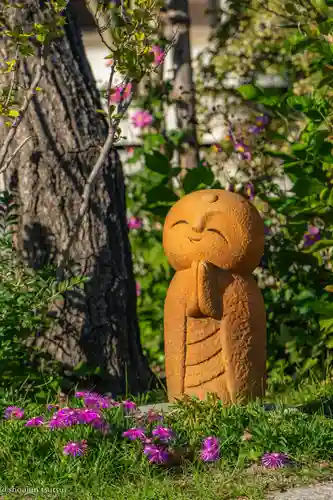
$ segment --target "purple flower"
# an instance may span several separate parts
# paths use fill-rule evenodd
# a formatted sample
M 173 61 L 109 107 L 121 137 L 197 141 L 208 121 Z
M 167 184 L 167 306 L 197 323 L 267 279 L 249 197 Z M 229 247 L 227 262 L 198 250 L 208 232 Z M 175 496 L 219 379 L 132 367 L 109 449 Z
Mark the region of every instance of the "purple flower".
M 266 225 L 264 227 L 264 234 L 266 235 L 270 235 L 271 231 L 269 227 Z
M 93 409 L 85 408 L 87 409 L 80 409 L 77 413 L 77 419 L 78 423 L 87 424 L 91 424 L 91 423 L 96 421 L 100 421 L 102 418 L 101 414 L 97 410 Z
M 141 428 L 132 428 L 122 433 L 123 437 L 126 437 L 131 440 L 137 440 L 137 439 L 141 440 L 145 440 L 146 438 L 145 429 Z
M 202 444 L 200 456 L 203 461 L 206 462 L 210 462 L 218 460 L 220 457 L 220 448 L 219 439 L 211 436 L 204 439 Z
M 251 160 L 252 156 L 249 148 L 244 142 L 240 141 L 235 143 L 234 144 L 234 148 L 236 152 L 240 154 L 241 159 L 249 161 Z
M 122 401 L 122 405 L 125 411 L 130 412 L 136 409 L 137 406 L 135 402 L 127 400 L 123 400 L 125 401 Z
M 262 116 L 257 116 L 255 120 L 255 125 L 252 126 L 248 129 L 250 133 L 254 134 L 258 134 L 263 131 L 270 121 L 270 118 L 266 115 L 260 115 Z
M 129 229 L 141 229 L 143 225 L 142 220 L 142 219 L 138 217 L 133 216 L 128 219 L 127 224 Z
M 74 456 L 74 457 L 83 455 L 87 450 L 87 442 L 86 440 L 82 440 L 78 442 L 70 442 L 65 445 L 63 449 L 63 453 L 66 455 L 70 455 Z
M 58 418 L 54 416 L 49 422 L 48 427 L 52 430 L 65 428 L 69 426 L 67 422 L 65 420 Z
M 90 423 L 93 428 L 100 431 L 101 433 L 105 435 L 109 433 L 110 427 L 108 423 L 105 420 L 101 419 L 98 419 L 91 421 L 91 423 Z
M 49 405 L 47 405 L 47 411 L 57 410 L 59 409 L 59 405 L 51 404 Z
M 308 231 L 304 234 L 303 238 L 304 244 L 304 248 L 307 248 L 314 244 L 315 242 L 320 240 L 321 238 L 320 229 L 314 226 L 310 225 L 308 227 Z
M 290 463 L 290 459 L 289 458 L 286 454 L 280 453 L 265 453 L 262 458 L 261 462 L 264 467 L 273 469 L 280 468 Z
M 111 402 L 109 398 L 103 396 L 95 395 L 88 395 L 90 396 L 85 396 L 83 399 L 86 407 L 95 408 L 108 408 L 111 406 Z
M 234 184 L 228 183 L 226 189 L 226 190 L 230 192 L 234 192 L 235 191 L 235 187 Z
M 25 425 L 27 427 L 36 427 L 41 425 L 44 423 L 43 416 L 36 416 L 27 421 Z
M 24 415 L 24 410 L 16 406 L 9 406 L 5 409 L 4 414 L 4 418 L 7 419 L 22 419 Z
M 109 397 L 103 396 L 97 393 L 88 391 L 79 391 L 75 393 L 75 397 L 79 398 L 83 398 L 84 404 L 86 407 L 95 408 L 108 408 L 112 405 L 112 401 Z
M 255 194 L 254 187 L 252 183 L 248 183 L 245 187 L 245 190 L 246 194 L 251 201 L 255 198 Z
M 169 458 L 169 454 L 167 450 L 163 447 L 158 446 L 153 444 L 146 444 L 144 448 L 143 453 L 147 456 L 150 463 L 163 464 L 167 462 Z
M 174 434 L 173 430 L 167 427 L 157 426 L 152 432 L 153 437 L 157 438 L 161 441 L 163 442 L 167 442 L 171 440 L 175 437 Z
M 132 123 L 134 127 L 141 128 L 145 128 L 151 125 L 153 121 L 153 117 L 148 111 L 144 110 L 139 110 L 133 114 L 132 119 Z

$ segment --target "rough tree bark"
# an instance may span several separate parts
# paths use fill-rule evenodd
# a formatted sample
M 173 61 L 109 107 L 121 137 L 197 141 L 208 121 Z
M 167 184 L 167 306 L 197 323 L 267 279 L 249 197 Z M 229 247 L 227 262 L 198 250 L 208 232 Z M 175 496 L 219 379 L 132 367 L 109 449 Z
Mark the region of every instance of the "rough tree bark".
M 20 220 L 17 245 L 27 263 L 35 269 L 57 260 L 58 254 L 77 215 L 85 181 L 107 136 L 107 125 L 103 116 L 95 110 L 101 108 L 99 94 L 84 50 L 79 27 L 68 4 L 66 15 L 65 35 L 51 44 L 45 75 L 40 84 L 42 91 L 37 92 L 12 144 L 11 151 L 27 136 L 33 136 L 16 157 L 6 175 L 6 185 L 16 193 L 20 207 Z M 112 151 L 93 190 L 88 213 L 85 217 L 78 237 L 72 247 L 70 257 L 79 272 L 91 277 L 83 292 L 68 293 L 58 312 L 60 323 L 37 342 L 66 366 L 74 366 L 81 362 L 101 369 L 102 388 L 116 394 L 124 393 L 127 388 L 134 393 L 141 392 L 148 388 L 153 378 L 141 348 L 136 311 L 136 295 L 126 217 L 124 177 L 117 151 Z M 25 9 L 11 9 L 10 13 L 26 28 L 33 22 L 40 22 L 43 15 L 39 0 L 25 0 Z M 38 57 L 26 60 L 20 72 L 20 84 L 27 86 L 32 81 Z

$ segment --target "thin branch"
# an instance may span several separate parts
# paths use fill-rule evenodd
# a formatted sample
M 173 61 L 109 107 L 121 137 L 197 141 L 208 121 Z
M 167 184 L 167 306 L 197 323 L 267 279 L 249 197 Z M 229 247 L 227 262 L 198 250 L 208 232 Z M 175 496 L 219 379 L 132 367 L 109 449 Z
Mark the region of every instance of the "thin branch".
M 4 107 L 7 108 L 8 105 L 10 101 L 11 96 L 15 86 L 17 85 L 18 77 L 18 73 L 20 64 L 19 57 L 19 51 L 17 46 L 14 60 L 15 58 L 15 69 L 12 76 L 10 87 Z
M 26 137 L 17 147 L 9 158 L 5 161 L 3 165 L 0 169 L 0 174 L 2 174 L 7 169 L 14 158 L 21 149 L 32 137 L 33 136 L 28 136 L 30 137 Z
M 8 134 L 0 150 L 0 171 L 3 172 L 4 171 L 3 167 L 5 160 L 7 154 L 11 143 L 15 137 L 17 129 L 23 118 L 35 94 L 37 88 L 43 75 L 45 67 L 46 62 L 44 53 L 42 53 L 40 62 L 37 66 L 35 76 L 27 92 L 22 106 L 17 117 L 12 124 Z M 10 163 L 6 162 L 6 169 Z
M 88 209 L 92 189 L 106 159 L 115 142 L 117 128 L 120 121 L 130 104 L 133 96 L 131 93 L 131 96 L 119 106 L 119 112 L 117 114 L 117 118 L 109 129 L 108 137 L 101 150 L 98 158 L 85 184 L 78 216 L 77 217 L 61 251 L 57 272 L 57 278 L 60 282 L 64 277 L 65 267 L 68 261 L 70 248 L 77 236 L 84 217 Z
M 105 37 L 103 37 L 102 32 L 103 30 L 99 23 L 97 17 L 97 13 L 99 8 L 99 4 L 98 0 L 85 0 L 86 5 L 92 16 L 98 33 L 104 45 L 112 52 L 113 39 L 109 25 L 109 22 L 105 15 L 101 12 L 101 15 L 100 15 L 102 23 L 106 26 L 105 33 Z

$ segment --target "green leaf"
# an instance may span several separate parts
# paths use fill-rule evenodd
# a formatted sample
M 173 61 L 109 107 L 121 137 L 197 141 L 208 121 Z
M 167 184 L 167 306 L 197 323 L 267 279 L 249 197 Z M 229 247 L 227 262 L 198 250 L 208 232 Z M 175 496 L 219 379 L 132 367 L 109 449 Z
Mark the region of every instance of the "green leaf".
M 312 5 L 317 11 L 320 14 L 326 16 L 328 13 L 328 7 L 325 1 L 326 0 L 310 0 Z
M 319 321 L 320 329 L 328 333 L 331 333 L 333 329 L 333 316 L 332 318 L 328 318 L 320 319 Z
M 306 96 L 292 96 L 287 99 L 287 101 L 288 105 L 296 110 L 300 111 L 304 111 L 307 110 L 311 107 L 312 103 L 312 99 L 310 97 Z
M 317 300 L 312 303 L 312 310 L 317 313 L 323 316 L 329 317 L 333 319 L 333 303 L 324 301 L 325 300 Z
M 147 201 L 151 203 L 152 202 L 175 202 L 179 199 L 177 195 L 169 188 L 167 187 L 163 184 L 159 184 L 159 185 L 147 191 L 146 196 Z
M 292 189 L 295 194 L 300 197 L 304 197 L 309 196 L 315 194 L 320 194 L 325 187 L 323 183 L 319 181 L 315 178 L 305 177 L 307 176 L 303 176 L 299 179 L 298 179 Z
M 328 349 L 332 349 L 333 347 L 333 337 L 331 337 L 327 340 L 326 340 L 325 344 Z M 332 319 L 332 325 L 330 326 L 333 326 L 333 321 Z
M 239 87 L 237 90 L 245 100 L 251 100 L 255 98 L 258 94 L 258 89 L 251 84 L 247 84 Z
M 15 110 L 16 109 L 11 109 L 10 111 L 9 109 L 8 116 L 13 117 L 14 117 L 14 118 L 19 116 L 19 111 Z
M 210 186 L 214 181 L 214 175 L 212 171 L 208 168 L 201 165 L 199 167 L 189 170 L 183 180 L 183 188 L 186 194 L 198 189 L 200 186 L 205 187 Z
M 158 173 L 162 175 L 168 175 L 170 172 L 170 166 L 168 158 L 164 155 L 159 152 L 155 151 L 153 154 L 149 154 L 145 153 L 144 155 L 145 159 L 145 164 L 148 169 Z

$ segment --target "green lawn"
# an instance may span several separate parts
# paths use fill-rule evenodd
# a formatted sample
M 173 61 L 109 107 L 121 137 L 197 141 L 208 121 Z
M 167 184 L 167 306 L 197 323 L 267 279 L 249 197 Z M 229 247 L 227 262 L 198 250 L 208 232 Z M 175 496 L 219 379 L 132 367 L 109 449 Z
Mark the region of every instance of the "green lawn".
M 245 407 L 235 406 L 224 409 L 219 401 L 201 402 L 193 400 L 177 404 L 174 411 L 164 417 L 163 426 L 171 427 L 176 435 L 175 446 L 177 450 L 188 450 L 187 458 L 172 466 L 151 464 L 143 453 L 140 441 L 130 441 L 122 436 L 123 431 L 137 425 L 135 419 L 127 414 L 121 406 L 102 410 L 104 416 L 110 426 L 107 435 L 85 423 L 65 428 L 50 430 L 48 423 L 54 410 L 48 411 L 45 405 L 22 400 L 14 400 L 8 397 L 0 402 L 2 414 L 7 406 L 14 405 L 25 410 L 23 419 L 2 419 L 0 425 L 0 498 L 94 499 L 139 500 L 182 500 L 263 499 L 266 491 L 333 477 L 333 420 L 330 416 L 330 410 L 333 405 L 333 383 L 318 384 L 307 382 L 297 389 L 290 390 L 278 398 L 268 397 L 269 401 L 278 405 L 274 411 L 264 411 L 259 404 L 251 404 Z M 208 436 L 214 436 L 220 439 L 220 459 L 211 463 L 206 463 L 199 459 L 202 440 Z M 263 468 L 260 459 L 265 452 L 279 452 L 287 454 L 292 461 L 291 465 L 275 470 Z M 81 456 L 64 455 L 63 448 L 67 442 L 87 440 L 87 451 Z M 25 427 L 27 419 L 44 414 L 44 424 L 37 427 Z M 72 398 L 68 406 L 84 408 L 82 399 Z M 301 411 L 284 407 L 289 404 L 302 406 Z M 162 423 L 150 423 L 151 429 Z

